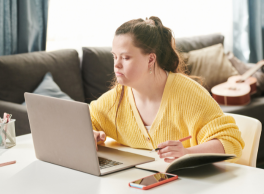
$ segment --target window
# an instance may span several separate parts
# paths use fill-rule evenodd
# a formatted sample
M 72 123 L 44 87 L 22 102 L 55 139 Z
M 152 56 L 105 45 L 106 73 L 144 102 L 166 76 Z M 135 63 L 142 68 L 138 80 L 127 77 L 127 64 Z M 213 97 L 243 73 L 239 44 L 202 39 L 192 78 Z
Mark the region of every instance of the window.
M 186 37 L 198 35 L 203 35 L 213 33 L 222 33 L 225 37 L 225 51 L 232 51 L 232 27 L 233 23 L 232 14 L 232 1 L 228 0 L 162 0 L 135 0 L 131 1 L 115 0 L 100 0 L 96 1 L 80 0 L 50 0 L 48 21 L 47 44 L 47 50 L 55 50 L 65 48 L 73 48 L 81 52 L 81 46 L 111 46 L 115 30 L 123 23 L 129 20 L 139 18 L 145 19 L 146 17 L 157 16 L 162 20 L 163 24 L 173 30 L 175 37 Z

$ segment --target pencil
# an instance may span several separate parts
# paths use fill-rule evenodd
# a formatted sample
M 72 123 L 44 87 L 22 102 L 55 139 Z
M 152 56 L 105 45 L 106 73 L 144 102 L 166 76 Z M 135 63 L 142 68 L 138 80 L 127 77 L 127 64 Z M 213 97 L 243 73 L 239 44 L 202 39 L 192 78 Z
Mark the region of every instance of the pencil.
M 182 142 L 191 138 L 193 136 L 188 136 L 186 137 L 179 140 L 181 142 Z M 163 148 L 156 148 L 155 151 L 157 151 Z
M 9 161 L 11 162 L 1 163 L 0 162 L 0 167 L 2 167 L 7 165 L 14 164 L 17 162 L 15 161 Z

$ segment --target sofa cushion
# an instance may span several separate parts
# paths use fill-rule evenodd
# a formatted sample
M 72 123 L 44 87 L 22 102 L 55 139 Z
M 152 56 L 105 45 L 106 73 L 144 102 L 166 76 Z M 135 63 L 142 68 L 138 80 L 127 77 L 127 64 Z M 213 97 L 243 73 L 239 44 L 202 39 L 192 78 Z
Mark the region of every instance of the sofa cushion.
M 112 81 L 115 76 L 114 73 L 114 62 L 113 57 L 111 51 L 111 47 L 83 47 L 82 75 L 83 79 L 85 99 L 85 102 L 89 103 L 93 100 L 95 100 L 107 91 L 108 91 Z
M 50 52 L 34 52 L 30 53 L 4 56 L 0 56 L 0 100 L 12 102 L 21 104 L 24 100 L 24 92 L 33 92 L 37 87 L 41 83 L 44 76 L 47 72 L 51 72 L 55 81 L 61 89 L 73 99 L 79 101 L 84 102 L 84 98 L 81 74 L 80 69 L 80 64 L 77 51 L 72 49 L 68 49 L 66 50 L 61 50 Z
M 220 34 L 211 34 L 207 35 L 197 36 L 181 38 L 176 38 L 175 42 L 176 42 L 176 49 L 182 52 L 189 52 L 193 50 L 197 50 L 200 49 L 214 45 L 219 44 L 219 43 L 223 45 L 224 43 L 224 36 Z
M 52 76 L 50 72 L 48 72 L 44 77 L 42 82 L 40 84 L 32 93 L 42 95 L 47 96 L 64 99 L 67 100 L 73 100 L 66 94 L 62 91 L 61 90 L 58 86 L 54 81 Z M 24 101 L 23 105 L 27 104 Z
M 192 51 L 188 53 L 189 57 L 188 58 L 188 63 L 187 61 L 189 72 L 190 70 L 190 75 L 201 76 L 204 80 L 204 87 L 210 92 L 212 87 L 216 85 L 221 83 L 226 82 L 229 77 L 234 75 L 238 75 L 238 73 L 236 69 L 232 66 L 224 52 L 224 49 L 222 44 L 219 44 L 197 50 Z

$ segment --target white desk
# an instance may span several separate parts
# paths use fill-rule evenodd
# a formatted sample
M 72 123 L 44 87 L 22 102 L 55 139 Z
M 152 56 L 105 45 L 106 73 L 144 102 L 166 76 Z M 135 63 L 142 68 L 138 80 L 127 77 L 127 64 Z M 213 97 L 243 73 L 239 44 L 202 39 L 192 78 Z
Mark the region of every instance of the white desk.
M 1 154 L 0 149 L 0 163 L 14 160 L 18 163 L 3 167 L 0 167 L 0 194 L 51 194 L 55 193 L 72 194 L 81 194 L 112 193 L 116 194 L 143 193 L 159 194 L 164 193 L 190 194 L 197 193 L 203 194 L 222 193 L 240 193 L 264 194 L 264 170 L 236 164 L 232 164 L 223 162 L 191 169 L 178 171 L 178 180 L 168 183 L 146 191 L 135 189 L 128 186 L 129 182 L 145 176 L 153 174 L 153 172 L 132 168 L 104 176 L 99 177 L 73 170 L 62 167 L 37 160 L 35 156 L 32 139 L 31 135 L 26 135 L 17 138 L 17 145 Z M 127 147 L 123 147 L 116 143 L 109 141 L 105 145 L 120 149 L 141 154 L 145 154 L 151 156 L 156 156 L 156 153 L 151 153 L 145 150 L 135 150 Z

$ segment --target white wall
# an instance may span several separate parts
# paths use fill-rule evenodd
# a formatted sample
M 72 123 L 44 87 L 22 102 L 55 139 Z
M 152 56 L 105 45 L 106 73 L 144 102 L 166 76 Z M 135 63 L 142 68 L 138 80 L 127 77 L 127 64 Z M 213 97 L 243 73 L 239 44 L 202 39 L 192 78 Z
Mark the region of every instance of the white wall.
M 176 37 L 184 37 L 214 33 L 222 33 L 225 37 L 225 51 L 232 51 L 233 38 L 232 37 L 232 0 L 135 0 L 131 1 L 117 0 L 50 0 L 48 21 L 47 48 L 48 51 L 64 48 L 74 48 L 80 51 L 82 46 L 111 46 L 115 30 L 123 23 L 129 20 L 139 18 L 145 19 L 146 17 L 157 16 L 161 19 L 164 25 L 172 29 Z

